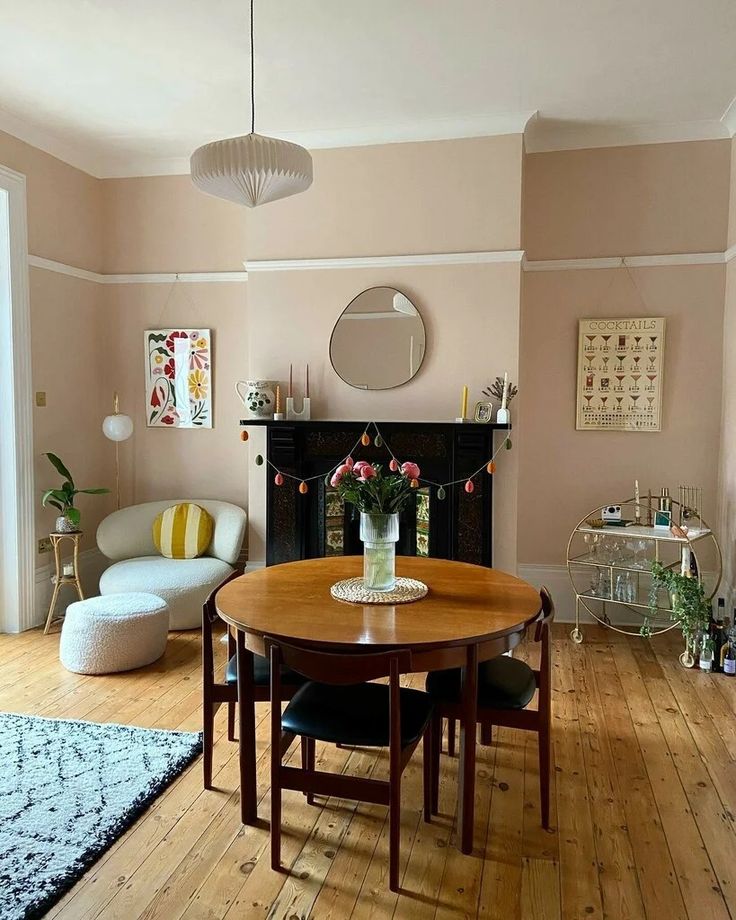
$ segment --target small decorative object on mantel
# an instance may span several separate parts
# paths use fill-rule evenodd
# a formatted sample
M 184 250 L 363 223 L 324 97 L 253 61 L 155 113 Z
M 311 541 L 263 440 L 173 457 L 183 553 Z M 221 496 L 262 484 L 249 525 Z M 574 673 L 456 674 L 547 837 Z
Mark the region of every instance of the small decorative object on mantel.
M 493 398 L 501 402 L 503 398 L 504 383 L 508 376 L 506 373 L 504 378 L 497 376 L 492 384 L 481 392 L 488 398 Z M 518 389 L 514 384 L 509 382 L 507 396 L 507 407 L 513 399 L 518 393 Z
M 399 513 L 411 497 L 420 473 L 419 467 L 413 462 L 404 462 L 397 471 L 387 471 L 379 464 L 374 465 L 362 460 L 355 463 L 350 455 L 331 477 L 330 483 L 337 491 L 342 500 L 356 507 L 360 513 L 360 537 L 364 544 L 364 560 L 363 583 L 368 590 L 379 592 L 393 591 L 396 583 L 395 572 L 395 544 L 399 537 Z
M 284 412 L 282 412 L 281 395 L 281 387 L 277 383 L 276 388 L 275 404 L 274 421 L 280 421 L 284 420 L 285 416 Z
M 665 319 L 661 317 L 635 318 L 620 317 L 611 319 L 584 319 L 579 321 L 577 398 L 576 429 L 586 430 L 661 431 L 662 385 L 665 331 Z
M 70 534 L 78 531 L 81 518 L 80 511 L 74 505 L 75 496 L 79 494 L 107 494 L 110 490 L 106 488 L 77 489 L 74 483 L 73 478 L 65 465 L 58 456 L 52 453 L 45 453 L 44 455 L 64 480 L 60 488 L 45 490 L 42 497 L 42 503 L 44 507 L 50 505 L 62 513 L 56 518 L 55 533 Z
M 466 423 L 472 420 L 467 418 L 468 396 L 468 386 L 464 385 L 462 390 L 461 401 L 461 411 L 459 416 L 455 418 L 455 423 Z
M 212 428 L 212 358 L 210 329 L 150 329 L 143 332 L 146 354 L 146 418 L 148 427 L 179 428 Z
M 474 413 L 474 421 L 478 423 L 491 423 L 493 420 L 493 402 L 489 400 L 485 400 L 476 402 Z
M 249 419 L 267 419 L 273 417 L 276 398 L 276 382 L 268 380 L 249 380 L 245 381 L 236 381 L 235 390 L 247 410 Z M 241 393 L 241 388 L 245 388 L 245 394 Z
M 289 387 L 286 402 L 286 416 L 287 420 L 300 420 L 307 421 L 311 419 L 311 405 L 310 394 L 309 371 L 309 365 L 306 363 L 305 380 L 305 394 L 302 403 L 302 407 L 301 411 L 297 411 L 294 406 L 293 387 L 293 367 L 290 363 L 289 370 Z
M 511 400 L 518 392 L 517 388 L 510 384 L 507 373 L 505 371 L 503 381 L 498 376 L 490 388 L 490 395 L 494 395 L 501 400 L 501 405 L 497 411 L 496 418 L 497 424 L 510 424 L 510 415 L 508 407 Z

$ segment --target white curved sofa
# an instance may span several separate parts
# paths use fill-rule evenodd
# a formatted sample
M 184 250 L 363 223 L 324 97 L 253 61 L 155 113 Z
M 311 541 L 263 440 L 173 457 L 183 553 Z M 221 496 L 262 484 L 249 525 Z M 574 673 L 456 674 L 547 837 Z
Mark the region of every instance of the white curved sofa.
M 172 499 L 135 505 L 114 512 L 101 522 L 97 531 L 97 543 L 100 551 L 114 563 L 100 577 L 100 593 L 104 595 L 133 592 L 148 592 L 163 598 L 169 606 L 171 631 L 200 628 L 203 604 L 210 592 L 232 572 L 242 547 L 247 519 L 245 510 L 227 502 L 193 499 Z M 153 542 L 152 529 L 154 520 L 161 511 L 182 501 L 194 502 L 207 510 L 214 520 L 213 538 L 204 555 L 196 559 L 182 560 L 167 559 L 159 554 Z

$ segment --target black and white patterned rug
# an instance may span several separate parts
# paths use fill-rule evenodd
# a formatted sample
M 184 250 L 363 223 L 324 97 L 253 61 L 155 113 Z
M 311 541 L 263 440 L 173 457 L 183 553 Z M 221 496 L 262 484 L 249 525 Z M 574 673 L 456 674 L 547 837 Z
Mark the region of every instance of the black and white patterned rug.
M 56 902 L 202 750 L 201 736 L 196 733 L 144 729 L 120 725 L 50 719 L 0 713 L 0 920 L 31 920 L 42 916 Z

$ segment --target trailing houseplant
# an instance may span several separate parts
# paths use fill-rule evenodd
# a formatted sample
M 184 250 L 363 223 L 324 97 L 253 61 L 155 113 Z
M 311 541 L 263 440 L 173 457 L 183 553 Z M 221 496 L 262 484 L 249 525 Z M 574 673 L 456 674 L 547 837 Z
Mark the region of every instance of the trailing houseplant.
M 393 590 L 395 583 L 395 545 L 399 535 L 399 513 L 409 500 L 413 489 L 418 487 L 419 467 L 413 461 L 400 464 L 392 458 L 387 471 L 381 464 L 371 464 L 365 461 L 354 462 L 349 456 L 332 476 L 330 482 L 344 501 L 354 506 L 360 513 L 360 536 L 364 544 L 364 570 L 363 575 L 365 587 L 371 590 L 384 592 Z
M 45 507 L 50 505 L 61 512 L 56 521 L 56 531 L 61 533 L 78 531 L 81 518 L 80 511 L 75 506 L 75 496 L 81 493 L 88 494 L 105 494 L 110 492 L 108 488 L 77 489 L 71 474 L 65 465 L 57 455 L 49 452 L 45 454 L 54 468 L 64 478 L 61 487 L 45 490 L 42 497 L 42 505 Z
M 659 562 L 653 562 L 651 570 L 652 578 L 650 589 L 649 605 L 651 618 L 657 616 L 657 596 L 660 588 L 666 589 L 671 601 L 671 619 L 676 621 L 685 639 L 686 649 L 681 658 L 681 662 L 688 667 L 692 666 L 697 651 L 695 647 L 698 636 L 708 629 L 711 616 L 711 608 L 704 592 L 704 587 L 700 579 L 680 572 Z M 648 619 L 641 628 L 642 635 L 649 635 Z

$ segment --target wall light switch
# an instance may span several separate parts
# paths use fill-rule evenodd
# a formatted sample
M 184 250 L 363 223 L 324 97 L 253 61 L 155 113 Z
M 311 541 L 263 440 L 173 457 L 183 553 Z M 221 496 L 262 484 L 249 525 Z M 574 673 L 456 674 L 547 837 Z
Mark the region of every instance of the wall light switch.
M 47 404 L 46 399 L 46 391 L 37 391 L 35 395 L 35 403 L 37 407 L 46 407 Z

